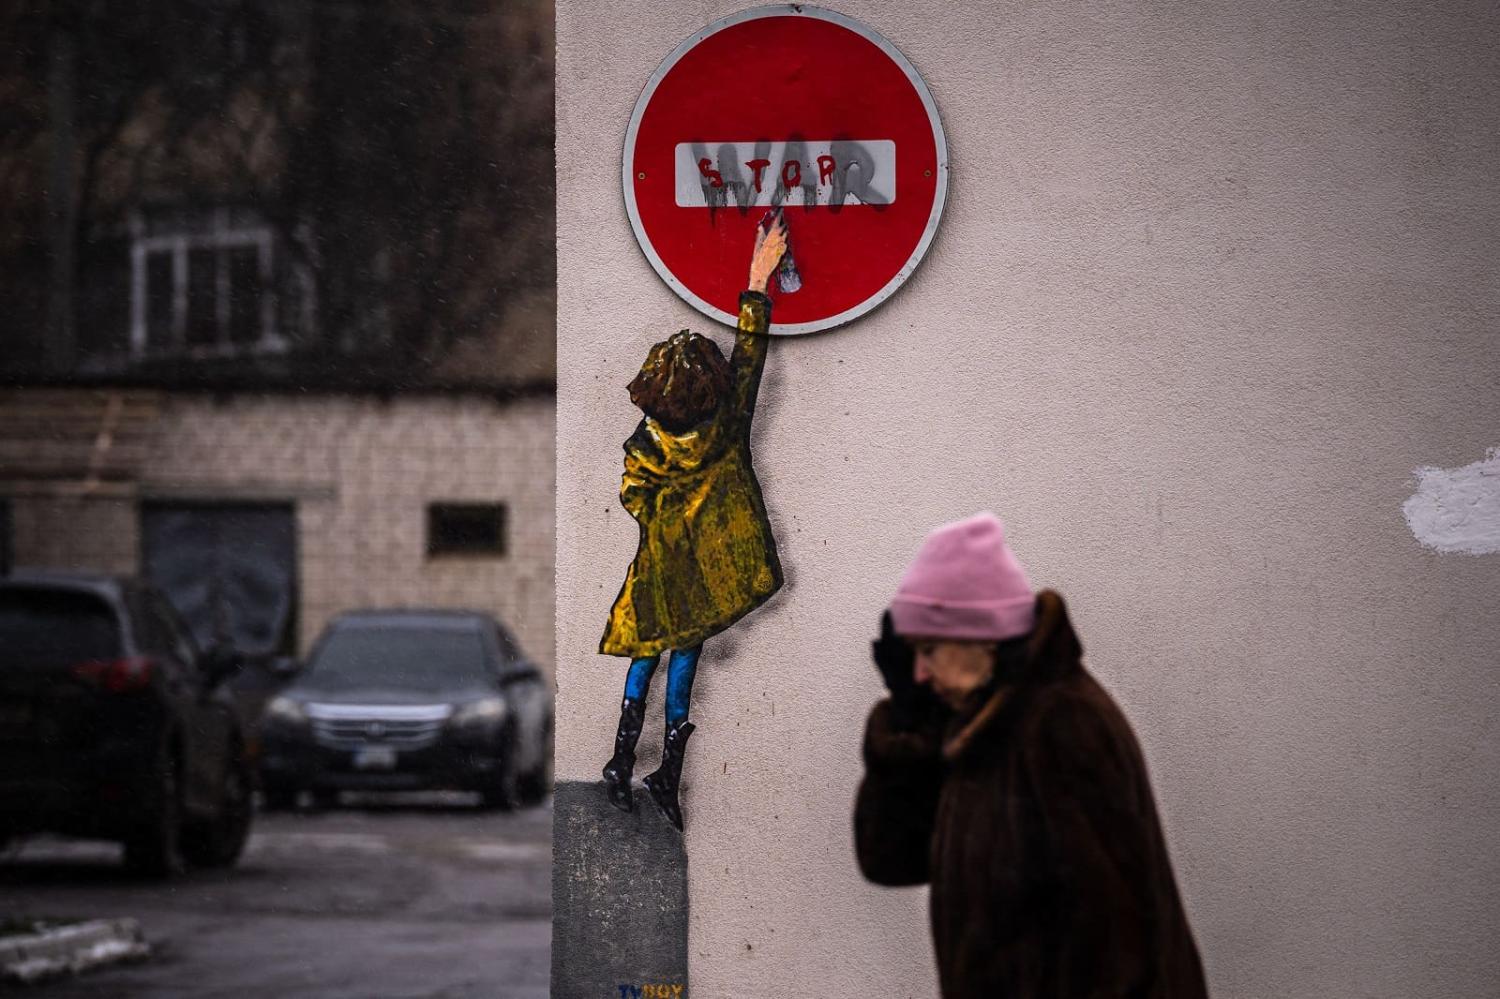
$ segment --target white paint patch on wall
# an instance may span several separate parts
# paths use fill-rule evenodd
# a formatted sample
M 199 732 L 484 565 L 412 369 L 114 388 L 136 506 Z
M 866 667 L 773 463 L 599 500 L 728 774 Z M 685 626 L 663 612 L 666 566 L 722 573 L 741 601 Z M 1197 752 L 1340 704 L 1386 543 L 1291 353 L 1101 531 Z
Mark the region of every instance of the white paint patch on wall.
M 1418 542 L 1439 552 L 1478 555 L 1500 553 L 1500 448 L 1490 448 L 1483 460 L 1455 469 L 1447 469 L 1425 466 L 1413 470 L 1418 482 L 1418 491 L 1403 504 L 1404 517 Z

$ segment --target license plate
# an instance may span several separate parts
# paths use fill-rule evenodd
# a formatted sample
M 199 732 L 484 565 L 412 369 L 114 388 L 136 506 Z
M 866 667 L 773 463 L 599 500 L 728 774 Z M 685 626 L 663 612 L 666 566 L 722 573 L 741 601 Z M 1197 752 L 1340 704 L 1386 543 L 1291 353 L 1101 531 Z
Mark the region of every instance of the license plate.
M 397 753 L 394 748 L 376 746 L 362 748 L 354 752 L 352 763 L 356 769 L 371 770 L 393 769 L 397 761 Z

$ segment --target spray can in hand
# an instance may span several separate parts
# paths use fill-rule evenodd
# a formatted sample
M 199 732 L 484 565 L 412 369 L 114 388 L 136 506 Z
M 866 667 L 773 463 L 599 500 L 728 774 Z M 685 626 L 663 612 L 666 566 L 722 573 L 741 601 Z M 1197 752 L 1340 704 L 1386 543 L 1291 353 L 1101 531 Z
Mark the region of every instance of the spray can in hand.
M 794 259 L 790 235 L 788 231 L 786 248 L 780 260 L 776 273 L 778 289 L 782 294 L 796 293 L 802 286 L 802 280 Z M 776 209 L 766 213 L 759 224 L 763 230 L 769 231 L 781 209 Z

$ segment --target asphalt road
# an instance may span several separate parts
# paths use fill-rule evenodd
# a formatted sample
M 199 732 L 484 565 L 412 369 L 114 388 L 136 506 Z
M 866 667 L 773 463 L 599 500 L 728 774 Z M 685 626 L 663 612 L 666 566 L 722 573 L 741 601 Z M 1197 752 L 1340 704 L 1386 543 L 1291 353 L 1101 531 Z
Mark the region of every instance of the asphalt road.
M 0 914 L 42 917 L 133 917 L 138 919 L 157 953 L 144 965 L 111 967 L 23 991 L 40 999 L 143 999 L 147 997 L 317 997 L 321 999 L 530 999 L 547 997 L 550 959 L 551 802 L 512 814 L 476 811 L 459 795 L 358 800 L 339 810 L 258 815 L 245 856 L 228 872 L 195 872 L 165 885 L 132 879 L 119 868 L 117 847 L 43 838 L 0 854 Z

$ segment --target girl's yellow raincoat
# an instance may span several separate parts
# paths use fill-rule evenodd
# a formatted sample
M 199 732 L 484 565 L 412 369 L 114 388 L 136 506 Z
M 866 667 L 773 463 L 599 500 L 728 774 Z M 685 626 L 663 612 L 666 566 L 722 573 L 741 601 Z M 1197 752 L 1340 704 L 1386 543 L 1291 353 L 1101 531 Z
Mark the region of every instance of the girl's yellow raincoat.
M 741 294 L 737 341 L 730 362 L 733 379 L 731 393 L 713 417 L 682 433 L 673 433 L 648 416 L 625 444 L 626 455 L 620 493 L 621 503 L 640 525 L 639 548 L 611 612 L 599 652 L 634 658 L 698 646 L 760 605 L 782 585 L 783 577 L 761 493 L 751 465 L 750 434 L 753 412 L 769 341 L 770 299 L 760 293 Z

